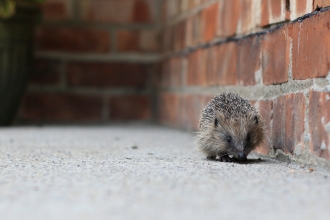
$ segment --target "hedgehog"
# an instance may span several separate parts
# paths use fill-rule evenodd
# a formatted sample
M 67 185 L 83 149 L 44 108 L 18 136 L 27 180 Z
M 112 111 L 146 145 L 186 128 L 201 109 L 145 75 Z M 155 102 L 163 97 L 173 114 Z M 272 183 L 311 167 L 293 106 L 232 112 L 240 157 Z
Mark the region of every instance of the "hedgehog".
M 214 160 L 218 159 L 223 162 L 242 161 L 246 160 L 248 154 L 263 142 L 264 138 L 264 123 L 262 118 L 259 113 L 248 101 L 237 94 L 233 93 L 224 93 L 214 97 L 206 106 L 201 113 L 199 124 L 199 131 L 197 134 L 197 145 L 200 151 L 206 154 L 207 159 Z

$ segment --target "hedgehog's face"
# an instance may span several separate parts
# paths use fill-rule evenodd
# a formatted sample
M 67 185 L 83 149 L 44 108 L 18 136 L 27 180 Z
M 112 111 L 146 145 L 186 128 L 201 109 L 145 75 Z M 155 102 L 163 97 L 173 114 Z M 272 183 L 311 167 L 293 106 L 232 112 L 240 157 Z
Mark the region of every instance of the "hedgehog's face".
M 214 137 L 219 145 L 221 151 L 233 156 L 239 160 L 246 160 L 246 156 L 257 146 L 259 145 L 263 138 L 263 125 L 260 116 L 254 113 L 245 115 L 245 117 L 233 118 L 226 118 L 221 114 L 216 115 L 214 119 Z

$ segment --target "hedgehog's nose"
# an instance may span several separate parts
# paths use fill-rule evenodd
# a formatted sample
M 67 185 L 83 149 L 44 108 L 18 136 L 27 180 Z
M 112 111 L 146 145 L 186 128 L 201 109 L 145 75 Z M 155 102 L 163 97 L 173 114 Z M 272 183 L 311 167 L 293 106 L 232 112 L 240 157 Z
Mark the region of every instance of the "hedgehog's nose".
M 238 155 L 238 160 L 243 161 L 245 161 L 247 159 L 245 153 L 243 152 L 239 152 Z

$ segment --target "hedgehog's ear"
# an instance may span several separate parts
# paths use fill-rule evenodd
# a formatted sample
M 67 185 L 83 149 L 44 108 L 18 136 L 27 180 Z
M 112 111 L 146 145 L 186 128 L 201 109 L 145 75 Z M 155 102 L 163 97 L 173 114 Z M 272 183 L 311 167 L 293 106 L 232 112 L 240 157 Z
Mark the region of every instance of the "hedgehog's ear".
M 258 118 L 256 115 L 254 118 L 255 123 L 258 124 L 259 123 Z

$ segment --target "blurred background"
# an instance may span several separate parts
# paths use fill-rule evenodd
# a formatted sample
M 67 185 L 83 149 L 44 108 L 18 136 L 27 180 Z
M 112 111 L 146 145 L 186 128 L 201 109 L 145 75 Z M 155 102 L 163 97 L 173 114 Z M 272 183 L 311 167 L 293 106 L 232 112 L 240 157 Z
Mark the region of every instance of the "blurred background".
M 0 125 L 19 124 L 95 124 L 134 121 L 143 122 L 157 121 L 163 124 L 192 131 L 198 130 L 200 112 L 214 95 L 224 92 L 236 92 L 248 99 L 260 111 L 265 123 L 266 142 L 257 152 L 270 154 L 278 149 L 291 154 L 302 155 L 301 150 L 330 160 L 329 142 L 330 108 L 330 57 L 329 28 L 330 0 L 166 0 L 0 0 Z
M 2 118 L 2 124 L 9 124 L 13 116 L 16 123 L 98 123 L 120 121 L 150 121 L 153 114 L 152 107 L 154 91 L 154 72 L 160 57 L 160 38 L 161 0 L 112 0 L 108 1 L 98 0 L 45 0 L 40 4 L 41 16 L 30 18 L 38 21 L 32 36 L 34 44 L 25 48 L 25 54 L 28 49 L 33 54 L 33 58 L 19 58 L 19 54 L 13 54 L 13 48 L 23 47 L 15 45 L 10 46 L 7 42 L 26 34 L 26 29 L 20 32 L 11 33 L 7 40 L 2 40 L 2 46 L 7 48 L 7 53 L 1 53 L 2 67 L 2 72 L 8 72 L 1 75 L 2 92 L 6 94 L 0 96 L 3 103 L 10 103 L 9 94 L 10 87 L 15 87 L 15 91 L 20 90 L 17 84 L 26 80 L 24 76 L 13 79 L 14 74 L 23 70 L 14 70 L 18 66 L 22 66 L 24 62 L 31 62 L 31 69 L 25 92 L 18 106 L 17 115 L 13 115 L 16 111 L 14 106 L 8 106 L 6 110 L 1 110 L 8 113 Z M 37 10 L 26 12 L 31 9 L 30 5 L 18 5 L 15 15 L 2 26 L 1 32 L 10 32 L 8 23 L 12 24 L 11 29 L 17 29 L 22 24 L 17 24 L 21 14 L 38 14 Z M 23 17 L 20 22 L 27 26 L 27 18 Z M 16 85 L 9 86 L 10 82 Z M 15 64 L 12 59 L 17 60 Z

